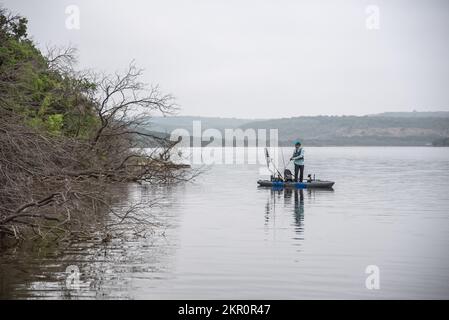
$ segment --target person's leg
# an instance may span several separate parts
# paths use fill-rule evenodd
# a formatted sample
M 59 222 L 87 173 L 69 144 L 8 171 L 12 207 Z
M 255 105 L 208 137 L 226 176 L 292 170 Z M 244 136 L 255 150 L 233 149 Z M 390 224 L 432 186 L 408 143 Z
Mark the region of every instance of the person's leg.
M 295 163 L 294 168 L 295 174 L 294 181 L 297 182 L 298 182 L 298 177 L 299 165 L 296 165 Z
M 302 184 L 303 180 L 304 166 L 305 165 L 303 165 L 298 166 L 300 167 L 300 181 Z

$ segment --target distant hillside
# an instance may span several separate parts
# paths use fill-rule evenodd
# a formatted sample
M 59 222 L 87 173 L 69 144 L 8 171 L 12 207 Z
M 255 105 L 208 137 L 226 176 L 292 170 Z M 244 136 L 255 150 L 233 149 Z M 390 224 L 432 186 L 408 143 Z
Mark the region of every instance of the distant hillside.
M 279 133 L 280 144 L 288 144 L 296 139 L 300 139 L 309 145 L 364 145 L 368 146 L 375 145 L 431 145 L 433 141 L 449 136 L 449 117 L 393 117 L 385 116 L 330 116 L 302 117 L 261 121 L 247 123 L 241 128 L 278 128 Z
M 449 112 L 445 111 L 439 111 L 423 112 L 419 112 L 413 111 L 415 112 L 386 112 L 377 114 L 369 115 L 370 116 L 392 117 L 411 118 L 449 118 Z
M 183 116 L 172 116 L 170 117 L 154 117 L 150 119 L 149 118 L 150 128 L 153 131 L 157 131 L 165 133 L 169 133 L 176 129 L 180 128 L 189 130 L 191 133 L 192 129 L 193 121 L 197 120 L 201 120 L 201 126 L 202 130 L 210 128 L 214 128 L 219 130 L 223 130 L 227 128 L 236 128 L 246 123 L 251 122 L 256 120 L 254 119 L 223 118 L 215 117 L 205 117 Z
M 444 138 L 438 139 L 434 141 L 433 141 L 432 145 L 434 146 L 441 147 L 448 147 L 449 145 L 449 136 L 448 138 Z
M 223 132 L 225 128 L 258 129 L 279 129 L 279 144 L 290 144 L 297 139 L 301 139 L 305 144 L 321 146 L 328 145 L 393 146 L 443 145 L 439 142 L 449 137 L 449 112 L 393 112 L 362 116 L 310 116 L 263 120 L 256 120 L 232 118 L 194 117 L 165 117 L 151 119 L 152 125 L 147 129 L 167 133 L 178 128 L 182 128 L 192 132 L 192 120 L 201 120 L 202 130 L 209 128 L 215 128 Z

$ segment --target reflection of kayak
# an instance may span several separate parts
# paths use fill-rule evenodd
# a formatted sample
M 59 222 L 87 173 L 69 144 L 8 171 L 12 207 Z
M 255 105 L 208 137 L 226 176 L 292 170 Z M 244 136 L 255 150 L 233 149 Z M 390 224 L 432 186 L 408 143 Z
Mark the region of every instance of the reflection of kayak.
M 310 182 L 305 181 L 301 183 L 299 182 L 290 182 L 278 181 L 262 180 L 258 180 L 257 182 L 259 186 L 263 187 L 284 188 L 296 188 L 300 189 L 309 188 L 330 188 L 334 185 L 334 181 L 314 180 Z

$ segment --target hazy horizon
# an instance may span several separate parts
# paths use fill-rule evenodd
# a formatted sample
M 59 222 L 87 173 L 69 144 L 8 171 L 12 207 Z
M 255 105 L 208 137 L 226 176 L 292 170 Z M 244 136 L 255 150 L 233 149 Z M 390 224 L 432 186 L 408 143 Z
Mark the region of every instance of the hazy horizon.
M 183 117 L 206 118 L 222 118 L 248 120 L 271 120 L 284 118 L 307 117 L 318 117 L 322 116 L 327 117 L 341 117 L 348 116 L 346 117 L 355 116 L 361 117 L 366 116 L 372 116 L 384 114 L 389 113 L 443 113 L 449 113 L 449 111 L 441 110 L 430 110 L 426 111 L 414 110 L 409 111 L 390 111 L 358 115 L 354 114 L 321 114 L 299 115 L 287 117 L 247 117 L 225 116 L 210 116 L 187 114 L 172 114 L 164 116 L 165 115 L 155 116 L 158 117 Z
M 355 1 L 330 0 L 318 1 L 269 0 L 261 1 L 185 1 L 177 0 L 127 1 L 45 0 L 41 1 L 7 0 L 1 2 L 4 7 L 29 18 L 29 35 L 43 48 L 48 44 L 60 46 L 72 44 L 79 49 L 79 69 L 95 69 L 110 73 L 124 69 L 133 58 L 145 71 L 143 80 L 148 83 L 159 84 L 162 91 L 173 94 L 180 109 L 180 116 L 193 116 L 262 119 L 320 115 L 364 115 L 384 112 L 425 111 L 449 111 L 449 63 L 447 59 L 449 55 L 449 2 L 440 0 L 422 1 Z M 70 4 L 79 8 L 79 29 L 68 29 L 65 24 L 69 14 L 65 11 Z M 373 4 L 378 12 L 374 28 L 368 27 L 373 21 Z

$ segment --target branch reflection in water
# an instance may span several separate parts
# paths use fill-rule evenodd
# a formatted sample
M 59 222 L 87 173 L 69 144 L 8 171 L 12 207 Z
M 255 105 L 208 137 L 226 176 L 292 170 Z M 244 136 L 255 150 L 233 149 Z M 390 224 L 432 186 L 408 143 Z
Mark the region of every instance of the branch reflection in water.
M 170 187 L 155 188 L 142 186 L 129 185 L 125 188 L 117 189 L 118 200 L 112 208 L 116 214 L 128 209 L 130 204 L 148 199 L 158 199 L 158 205 L 151 208 L 140 208 L 136 214 L 143 219 L 151 219 L 153 223 L 146 233 L 134 234 L 137 226 L 132 223 L 123 225 L 111 239 L 91 238 L 83 238 L 62 242 L 42 241 L 29 243 L 0 251 L 0 299 L 35 298 L 59 299 L 110 298 L 129 299 L 133 285 L 132 276 L 145 275 L 146 278 L 159 279 L 170 277 L 171 262 L 175 249 L 175 239 L 172 231 L 176 228 L 176 217 L 170 214 L 170 208 L 176 203 L 176 199 L 171 197 Z M 66 268 L 70 266 L 76 266 L 79 270 L 80 290 L 67 290 L 65 280 L 67 276 Z M 103 212 L 92 224 L 92 228 L 103 228 L 118 217 L 112 212 Z
M 265 208 L 265 224 L 266 230 L 269 230 L 270 220 L 273 225 L 274 232 L 276 228 L 276 206 L 283 205 L 284 209 L 291 210 L 293 217 L 293 221 L 291 224 L 295 232 L 293 239 L 296 240 L 304 240 L 304 229 L 305 207 L 305 195 L 307 199 L 307 205 L 312 205 L 316 195 L 328 194 L 334 192 L 333 188 L 325 189 L 307 189 L 285 188 L 271 188 L 270 191 Z

